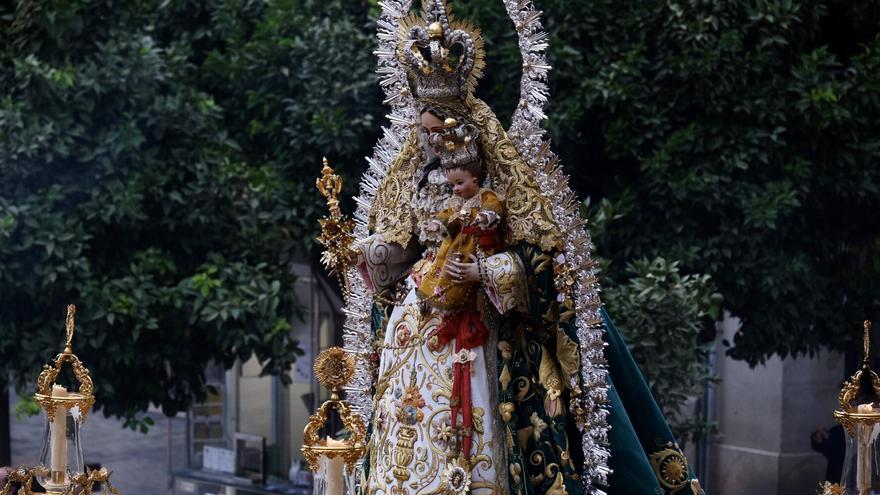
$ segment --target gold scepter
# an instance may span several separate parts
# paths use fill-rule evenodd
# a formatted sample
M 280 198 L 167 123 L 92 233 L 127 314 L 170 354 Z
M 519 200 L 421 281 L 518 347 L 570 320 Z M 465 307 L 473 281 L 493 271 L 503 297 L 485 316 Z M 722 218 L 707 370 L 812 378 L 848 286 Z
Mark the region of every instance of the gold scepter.
M 344 294 L 347 298 L 350 292 L 350 287 L 347 270 L 348 265 L 355 256 L 355 252 L 352 248 L 354 237 L 354 222 L 341 213 L 338 197 L 342 189 L 342 178 L 334 173 L 333 169 L 329 165 L 328 160 L 324 156 L 323 161 L 322 175 L 316 180 L 316 186 L 318 190 L 326 199 L 329 211 L 329 216 L 320 219 L 321 234 L 318 240 L 325 248 L 321 257 L 321 262 L 330 274 L 337 274 L 342 285 Z

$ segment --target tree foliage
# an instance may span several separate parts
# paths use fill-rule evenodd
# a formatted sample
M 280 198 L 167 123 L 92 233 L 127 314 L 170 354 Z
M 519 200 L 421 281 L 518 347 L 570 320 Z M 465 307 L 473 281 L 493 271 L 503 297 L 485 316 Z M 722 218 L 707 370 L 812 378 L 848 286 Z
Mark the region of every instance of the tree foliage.
M 678 441 L 684 443 L 707 427 L 692 410 L 686 409 L 690 399 L 700 395 L 707 380 L 713 379 L 706 355 L 708 345 L 701 338 L 705 323 L 720 318 L 722 299 L 708 275 L 681 275 L 677 263 L 658 258 L 653 260 L 640 259 L 627 264 L 626 274 L 629 278 L 626 283 L 609 286 L 604 290 L 604 300 L 609 307 L 630 309 L 614 314 L 615 321 L 625 333 L 632 355 L 643 371 L 646 380 L 675 433 Z
M 597 219 L 594 233 L 599 253 L 612 261 L 606 281 L 625 284 L 627 262 L 643 257 L 679 260 L 683 273 L 709 274 L 717 285 L 727 309 L 744 321 L 729 354 L 754 364 L 770 356 L 812 352 L 824 345 L 843 347 L 858 333 L 859 322 L 880 310 L 876 294 L 879 288 L 880 218 L 875 213 L 880 205 L 880 136 L 876 133 L 880 114 L 880 10 L 873 2 L 797 1 L 788 0 L 730 1 L 615 2 L 601 0 L 572 4 L 564 11 L 551 2 L 544 3 L 558 38 L 554 55 L 558 83 L 552 121 L 562 150 L 581 190 L 595 197 L 589 216 Z
M 293 251 L 313 237 L 319 205 L 313 186 L 322 151 L 353 164 L 376 135 L 372 118 L 381 109 L 372 78 L 367 7 L 354 8 L 349 2 L 165 1 L 116 2 L 109 1 L 21 2 L 0 8 L 0 179 L 0 345 L 3 378 L 28 391 L 40 365 L 61 347 L 65 304 L 72 301 L 80 307 L 75 347 L 96 378 L 98 404 L 106 414 L 125 416 L 137 427 L 137 414 L 154 402 L 170 415 L 204 395 L 204 368 L 210 361 L 229 366 L 238 358 L 259 357 L 266 373 L 286 373 L 299 350 L 290 335 L 289 321 L 296 311 L 288 262 Z
M 374 0 L 232 0 L 24 1 L 0 4 L 0 248 L 0 346 L 4 377 L 24 386 L 59 340 L 65 303 L 81 305 L 78 350 L 99 378 L 98 399 L 106 412 L 131 417 L 154 401 L 174 413 L 203 392 L 203 365 L 257 355 L 270 373 L 288 369 L 295 349 L 286 325 L 296 306 L 286 264 L 296 245 L 314 236 L 320 203 L 311 186 L 323 153 L 342 171 L 350 194 L 386 114 L 373 72 Z M 843 346 L 857 322 L 878 309 L 878 169 L 880 100 L 880 10 L 869 1 L 691 0 L 637 2 L 540 0 L 551 36 L 552 89 L 549 128 L 577 191 L 587 197 L 598 253 L 609 261 L 603 276 L 615 318 L 640 318 L 651 305 L 614 291 L 644 281 L 647 272 L 626 268 L 639 258 L 677 260 L 682 280 L 712 278 L 728 310 L 745 320 L 730 353 L 755 364 L 770 355 L 813 351 L 823 344 Z M 482 26 L 489 45 L 488 71 L 478 91 L 506 120 L 516 101 L 520 64 L 513 27 L 497 0 L 456 2 L 457 10 Z

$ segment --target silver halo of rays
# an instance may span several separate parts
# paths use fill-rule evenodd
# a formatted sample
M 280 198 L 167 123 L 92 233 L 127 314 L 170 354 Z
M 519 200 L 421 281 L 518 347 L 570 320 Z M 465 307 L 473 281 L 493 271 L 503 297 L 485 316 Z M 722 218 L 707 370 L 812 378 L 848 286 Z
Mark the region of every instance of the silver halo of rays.
M 386 96 L 384 103 L 390 106 L 389 124 L 382 127 L 382 136 L 374 147 L 372 156 L 366 158 L 368 166 L 361 179 L 359 194 L 355 197 L 356 209 L 353 217 L 355 224 L 354 234 L 356 239 L 363 239 L 369 235 L 368 226 L 369 212 L 382 179 L 406 140 L 416 118 L 412 97 L 409 93 L 406 73 L 396 59 L 397 29 L 401 19 L 408 13 L 411 0 L 382 0 L 379 4 L 381 12 L 377 22 L 377 47 L 374 53 L 378 59 L 376 72 L 379 77 L 379 83 Z M 368 289 L 354 267 L 349 267 L 351 290 L 344 307 L 343 341 L 345 350 L 355 355 L 357 364 L 354 376 L 345 388 L 347 400 L 361 416 L 365 424 L 369 424 L 373 408 L 371 390 L 373 385 L 370 357 L 374 351 L 371 330 L 371 312 L 375 297 Z
M 585 422 L 580 425 L 585 462 L 583 480 L 588 493 L 604 495 L 604 491 L 595 485 L 607 485 L 607 479 L 611 471 L 607 464 L 610 454 L 608 447 L 608 386 L 603 337 L 604 327 L 599 313 L 601 302 L 594 265 L 591 255 L 593 245 L 584 220 L 580 215 L 580 203 L 569 185 L 568 176 L 563 171 L 558 157 L 551 149 L 550 140 L 541 124 L 547 117 L 543 109 L 549 98 L 548 75 L 551 67 L 545 54 L 549 46 L 549 35 L 544 29 L 541 21 L 542 13 L 531 0 L 502 0 L 518 34 L 518 43 L 523 61 L 519 102 L 513 114 L 509 135 L 520 154 L 532 169 L 543 195 L 552 199 L 553 212 L 561 231 L 565 233 L 564 258 L 558 258 L 554 261 L 576 281 L 572 295 L 576 311 L 576 330 L 580 341 L 581 373 L 584 394 L 582 407 L 586 410 Z

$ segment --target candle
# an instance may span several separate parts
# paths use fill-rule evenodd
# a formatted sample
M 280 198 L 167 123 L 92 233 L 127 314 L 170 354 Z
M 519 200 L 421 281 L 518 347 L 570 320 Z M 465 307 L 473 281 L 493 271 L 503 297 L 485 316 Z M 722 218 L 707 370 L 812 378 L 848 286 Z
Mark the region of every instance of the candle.
M 329 459 L 325 458 L 327 463 L 326 476 L 326 486 L 325 495 L 344 495 L 344 460 L 341 454 Z M 346 446 L 345 442 L 328 437 L 326 445 L 330 447 L 338 448 Z
M 67 468 L 67 409 L 63 406 L 57 406 L 55 413 L 55 418 L 51 425 L 51 481 L 52 485 L 59 486 L 64 485 L 66 476 Z M 54 385 L 52 391 L 52 397 L 66 397 L 68 393 L 67 389 L 61 386 Z
M 857 423 L 857 430 L 858 454 L 857 477 L 856 482 L 858 495 L 867 495 L 871 493 L 872 485 L 871 463 L 872 457 L 870 448 L 873 424 L 869 424 Z M 859 404 L 857 410 L 859 414 L 869 414 L 873 412 L 873 408 L 872 404 Z

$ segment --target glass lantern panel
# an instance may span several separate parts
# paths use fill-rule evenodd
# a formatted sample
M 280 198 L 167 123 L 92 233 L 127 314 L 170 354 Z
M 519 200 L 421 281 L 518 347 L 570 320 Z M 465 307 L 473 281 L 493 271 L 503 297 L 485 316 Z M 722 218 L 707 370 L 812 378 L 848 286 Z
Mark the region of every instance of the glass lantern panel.
M 53 422 L 49 421 L 47 416 L 44 431 L 40 462 L 46 469 L 38 478 L 38 482 L 47 489 L 48 493 L 61 492 L 69 485 L 71 478 L 84 473 L 83 452 L 80 431 L 82 419 L 79 408 L 76 406 L 70 409 L 59 407 Z
M 880 443 L 877 438 L 880 433 L 880 425 L 874 424 L 857 424 L 854 428 L 853 435 L 846 435 L 846 451 L 841 482 L 845 495 L 880 495 L 880 454 Z

